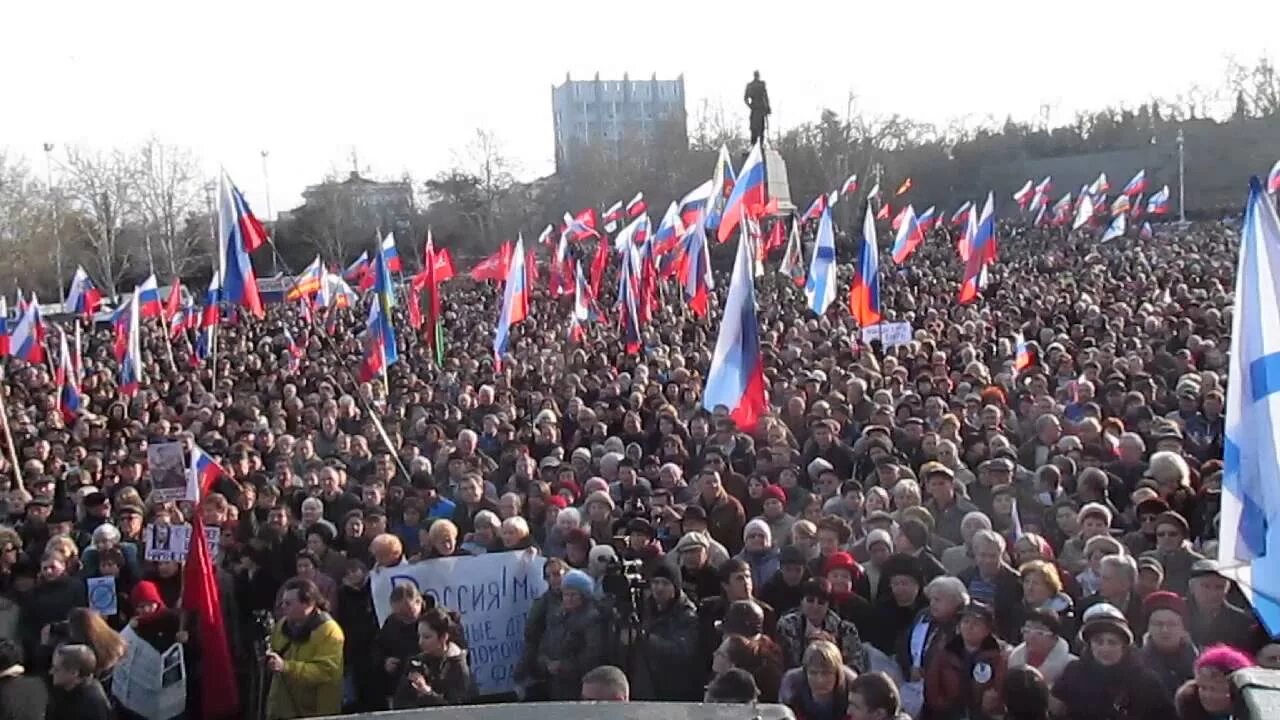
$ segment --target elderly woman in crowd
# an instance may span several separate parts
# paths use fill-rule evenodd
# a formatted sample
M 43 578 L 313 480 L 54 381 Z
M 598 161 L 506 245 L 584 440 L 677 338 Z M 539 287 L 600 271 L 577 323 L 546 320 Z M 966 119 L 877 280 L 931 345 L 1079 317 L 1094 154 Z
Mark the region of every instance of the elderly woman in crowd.
M 1009 669 L 1031 667 L 1041 673 L 1047 685 L 1051 688 L 1068 665 L 1077 659 L 1071 652 L 1059 613 L 1047 608 L 1038 608 L 1024 613 L 1021 631 L 1022 643 L 1013 648 L 1008 659 Z
M 1225 645 L 1216 645 L 1206 649 L 1194 662 L 1194 676 L 1179 688 L 1176 695 L 1176 707 L 1178 720 L 1211 720 L 1215 718 L 1230 717 L 1241 703 L 1238 691 L 1230 678 L 1236 672 L 1254 665 L 1253 659 L 1239 650 Z
M 1154 673 L 1144 667 L 1133 649 L 1134 636 L 1123 614 L 1113 606 L 1102 604 L 1085 613 L 1081 636 L 1085 646 L 1080 658 L 1068 664 L 1052 690 L 1054 715 L 1072 720 L 1165 720 L 1173 713 L 1173 702 Z

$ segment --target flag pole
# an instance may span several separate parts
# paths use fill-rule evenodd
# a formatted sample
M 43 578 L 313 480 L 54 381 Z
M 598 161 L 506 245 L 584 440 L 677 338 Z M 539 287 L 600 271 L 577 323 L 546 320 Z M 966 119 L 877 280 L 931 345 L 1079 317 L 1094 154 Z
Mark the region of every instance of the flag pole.
M 9 458 L 12 465 L 16 484 L 19 490 L 25 490 L 20 463 L 12 437 L 9 423 L 6 399 L 8 394 L 7 387 L 0 387 L 0 422 L 8 449 Z M 0 371 L 0 378 L 4 378 L 4 371 Z

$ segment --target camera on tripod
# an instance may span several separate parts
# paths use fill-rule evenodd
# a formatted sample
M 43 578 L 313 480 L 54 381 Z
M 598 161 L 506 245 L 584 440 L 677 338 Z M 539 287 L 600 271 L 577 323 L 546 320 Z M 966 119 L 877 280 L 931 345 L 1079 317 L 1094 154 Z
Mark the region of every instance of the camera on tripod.
M 622 619 L 630 619 L 638 611 L 641 597 L 648 584 L 642 569 L 643 563 L 639 560 L 621 560 L 615 554 L 605 559 L 605 571 L 601 581 L 601 587 L 606 597 L 610 598 L 614 608 Z

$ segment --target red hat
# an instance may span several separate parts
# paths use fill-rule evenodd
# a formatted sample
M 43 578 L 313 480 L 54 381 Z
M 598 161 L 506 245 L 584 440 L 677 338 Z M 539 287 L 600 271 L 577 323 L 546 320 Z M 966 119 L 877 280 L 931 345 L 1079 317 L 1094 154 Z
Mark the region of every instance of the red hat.
M 153 603 L 158 605 L 162 609 L 166 608 L 166 605 L 157 586 L 152 581 L 141 581 L 134 588 L 130 595 L 130 603 L 136 607 L 144 603 Z
M 849 552 L 839 551 L 834 553 L 825 560 L 823 567 L 823 575 L 827 577 L 833 570 L 840 569 L 847 570 L 855 580 L 862 574 L 860 567 Z
M 570 492 L 572 496 L 571 500 L 575 502 L 582 494 L 582 489 L 575 480 L 564 480 L 559 481 L 556 488 L 557 492 L 564 490 L 566 490 Z
M 566 533 L 565 540 L 565 545 L 585 545 L 589 547 L 592 541 L 589 532 L 582 528 L 573 528 Z
M 545 499 L 545 504 L 548 506 L 555 507 L 562 510 L 568 508 L 568 502 L 566 498 L 559 494 L 555 494 Z
M 1177 594 L 1169 591 L 1156 591 L 1147 596 L 1143 601 L 1143 608 L 1144 616 L 1149 619 L 1152 613 L 1158 610 L 1170 610 L 1179 615 L 1185 623 L 1188 618 L 1188 608 L 1185 600 Z
M 784 506 L 787 502 L 787 494 L 785 489 L 779 485 L 775 484 L 770 484 L 762 491 L 762 502 L 771 499 L 779 500 Z

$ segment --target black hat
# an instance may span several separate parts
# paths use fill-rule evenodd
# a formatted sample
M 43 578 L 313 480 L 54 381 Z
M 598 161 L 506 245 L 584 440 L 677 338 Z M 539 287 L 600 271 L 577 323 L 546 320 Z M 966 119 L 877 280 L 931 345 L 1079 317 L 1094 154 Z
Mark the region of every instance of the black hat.
M 887 558 L 882 565 L 880 571 L 881 576 L 890 579 L 896 576 L 906 576 L 912 578 L 920 585 L 924 586 L 924 574 L 918 559 L 910 555 L 899 553 Z
M 778 560 L 780 566 L 785 565 L 806 565 L 806 560 L 804 553 L 800 548 L 793 545 L 785 545 L 779 552 Z
M 671 566 L 664 562 L 656 564 L 650 575 L 650 582 L 658 579 L 662 579 L 673 584 L 679 589 L 681 585 L 681 580 L 678 573 Z
M 706 523 L 707 519 L 707 514 L 704 508 L 696 504 L 690 504 L 684 509 L 683 519 L 687 520 L 690 519 L 700 520 Z
M 100 491 L 96 491 L 86 494 L 83 498 L 82 503 L 85 508 L 101 507 L 109 502 L 108 496 L 104 493 Z
M 655 537 L 655 531 L 650 521 L 644 518 L 638 517 L 630 520 L 625 527 L 628 534 L 633 534 L 640 533 L 645 535 L 650 538 Z

